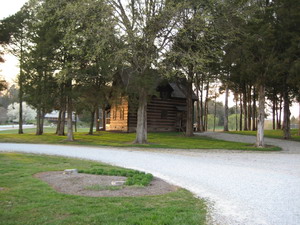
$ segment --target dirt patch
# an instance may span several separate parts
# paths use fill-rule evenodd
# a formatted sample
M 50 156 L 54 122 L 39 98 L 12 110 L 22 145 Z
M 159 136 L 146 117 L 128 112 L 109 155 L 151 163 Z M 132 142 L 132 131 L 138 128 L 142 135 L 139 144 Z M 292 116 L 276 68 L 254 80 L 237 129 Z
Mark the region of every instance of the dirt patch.
M 158 178 L 154 178 L 150 185 L 146 187 L 123 186 L 118 190 L 112 190 L 110 189 L 112 181 L 125 181 L 127 177 L 113 176 L 108 176 L 85 174 L 81 173 L 75 174 L 66 174 L 62 171 L 56 171 L 52 172 L 46 172 L 38 173 L 33 176 L 47 182 L 51 186 L 57 191 L 62 193 L 75 195 L 96 197 L 137 196 L 142 196 L 159 195 L 164 194 L 175 191 L 179 188 L 169 184 Z M 94 189 L 99 189 L 96 187 L 105 187 L 111 190 L 93 190 Z

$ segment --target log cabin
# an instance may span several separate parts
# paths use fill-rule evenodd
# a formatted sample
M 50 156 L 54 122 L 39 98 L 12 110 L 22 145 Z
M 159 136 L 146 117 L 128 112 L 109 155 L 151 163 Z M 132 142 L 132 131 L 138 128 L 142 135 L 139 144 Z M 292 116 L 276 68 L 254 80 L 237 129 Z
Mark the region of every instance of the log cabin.
M 185 131 L 186 125 L 186 107 L 187 107 L 185 94 L 184 93 L 185 87 L 181 84 L 167 82 L 157 87 L 157 95 L 153 95 L 147 105 L 147 128 L 148 132 L 158 132 L 181 131 Z M 132 106 L 130 102 L 129 97 L 122 97 L 117 104 L 112 104 L 106 111 L 106 131 L 136 132 L 137 120 L 137 114 L 136 109 Z M 193 101 L 196 101 L 197 99 L 196 95 L 193 92 Z

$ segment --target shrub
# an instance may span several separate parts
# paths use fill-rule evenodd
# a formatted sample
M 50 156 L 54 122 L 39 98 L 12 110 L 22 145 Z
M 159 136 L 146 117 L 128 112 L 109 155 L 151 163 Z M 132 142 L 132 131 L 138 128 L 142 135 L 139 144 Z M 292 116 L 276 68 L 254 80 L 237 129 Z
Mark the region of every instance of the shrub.
M 151 182 L 153 179 L 153 175 L 151 174 L 138 171 L 134 170 L 123 169 L 123 170 L 110 169 L 96 168 L 92 168 L 94 169 L 86 170 L 80 170 L 77 172 L 82 173 L 83 173 L 99 175 L 119 176 L 123 176 L 127 177 L 127 179 L 125 185 L 132 186 L 132 185 L 143 186 L 148 186 Z

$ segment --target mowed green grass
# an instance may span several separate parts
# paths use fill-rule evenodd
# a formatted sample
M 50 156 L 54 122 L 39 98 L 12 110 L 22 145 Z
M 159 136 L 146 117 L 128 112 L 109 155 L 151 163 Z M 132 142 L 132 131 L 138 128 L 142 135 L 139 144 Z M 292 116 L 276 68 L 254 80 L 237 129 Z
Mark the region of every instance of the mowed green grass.
M 157 225 L 182 225 L 205 224 L 206 211 L 205 202 L 196 198 L 189 192 L 183 189 L 163 195 L 139 197 L 86 197 L 64 194 L 57 192 L 46 183 L 32 176 L 38 172 L 49 171 L 59 171 L 68 168 L 89 169 L 94 166 L 100 167 L 111 170 L 112 166 L 95 162 L 66 158 L 50 156 L 41 156 L 28 154 L 6 153 L 0 153 L 0 225 L 19 225 L 46 224 L 60 225 L 81 224 L 85 225 L 100 224 L 107 224 L 130 225 L 134 224 Z
M 257 150 L 261 151 L 276 150 L 281 150 L 277 147 L 257 148 L 250 144 L 218 140 L 210 138 L 197 136 L 191 137 L 185 137 L 183 133 L 170 132 L 160 133 L 148 133 L 148 144 L 138 145 L 133 143 L 135 139 L 135 133 L 116 133 L 100 131 L 95 133 L 94 135 L 87 135 L 87 132 L 75 132 L 75 142 L 67 142 L 65 136 L 58 136 L 54 134 L 54 128 L 47 128 L 44 134 L 39 136 L 35 135 L 35 129 L 25 129 L 25 134 L 19 135 L 16 130 L 12 131 L 4 131 L 0 132 L 0 142 L 29 143 L 59 144 L 76 145 L 110 146 L 119 147 L 136 147 L 159 148 L 186 149 L 220 149 L 243 150 Z
M 266 130 L 264 131 L 265 137 L 267 137 L 279 139 L 283 139 L 283 130 Z M 298 134 L 298 129 L 291 129 L 291 138 L 290 140 L 296 141 L 300 141 L 300 136 Z M 236 134 L 247 135 L 251 135 L 255 136 L 256 135 L 256 131 L 231 131 L 228 133 Z

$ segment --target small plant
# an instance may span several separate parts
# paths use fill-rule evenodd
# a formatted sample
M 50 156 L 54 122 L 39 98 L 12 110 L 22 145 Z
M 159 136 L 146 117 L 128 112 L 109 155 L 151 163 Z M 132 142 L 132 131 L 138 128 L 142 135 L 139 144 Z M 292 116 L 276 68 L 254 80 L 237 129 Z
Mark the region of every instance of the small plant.
M 77 172 L 82 173 L 83 173 L 99 175 L 118 176 L 123 176 L 127 177 L 127 181 L 126 181 L 125 185 L 130 186 L 136 185 L 139 186 L 148 186 L 151 182 L 153 179 L 153 175 L 151 174 L 146 173 L 134 170 L 122 169 L 124 170 L 118 169 L 120 170 L 112 169 L 94 168 L 90 170 L 80 170 Z
M 88 190 L 97 191 L 108 190 L 113 191 L 120 190 L 124 187 L 120 186 L 106 186 L 96 185 L 92 185 L 90 186 L 86 186 L 85 189 Z

